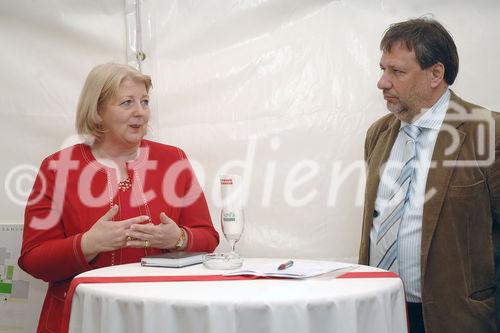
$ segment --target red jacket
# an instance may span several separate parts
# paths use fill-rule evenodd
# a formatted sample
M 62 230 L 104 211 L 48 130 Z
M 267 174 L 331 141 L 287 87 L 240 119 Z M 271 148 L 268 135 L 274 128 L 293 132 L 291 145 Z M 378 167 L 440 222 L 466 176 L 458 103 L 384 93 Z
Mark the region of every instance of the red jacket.
M 111 265 L 138 262 L 145 255 L 160 253 L 160 249 L 151 248 L 147 249 L 127 248 L 101 253 L 88 264 L 81 250 L 81 237 L 93 224 L 109 210 L 112 204 L 118 204 L 120 208 L 114 220 L 122 220 L 140 215 L 149 215 L 155 225 L 160 223 L 159 214 L 163 212 L 187 231 L 189 240 L 187 247 L 187 251 L 213 251 L 219 242 L 219 236 L 212 224 L 205 198 L 184 152 L 178 148 L 149 141 L 143 140 L 139 155 L 136 160 L 127 165 L 133 186 L 124 192 L 117 188 L 117 179 L 114 169 L 103 166 L 95 160 L 88 145 L 80 144 L 62 150 L 46 158 L 42 163 L 25 211 L 25 225 L 19 266 L 33 276 L 50 282 L 39 320 L 38 332 L 58 332 L 66 292 L 73 276 L 88 270 Z

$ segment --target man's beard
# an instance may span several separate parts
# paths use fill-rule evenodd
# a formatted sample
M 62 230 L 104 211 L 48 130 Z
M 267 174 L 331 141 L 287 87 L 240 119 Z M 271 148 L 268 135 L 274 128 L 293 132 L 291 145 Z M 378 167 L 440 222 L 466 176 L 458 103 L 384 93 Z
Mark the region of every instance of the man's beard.
M 415 116 L 410 110 L 409 106 L 405 103 L 401 103 L 396 104 L 388 102 L 387 103 L 387 109 L 395 116 L 400 120 L 407 122 L 411 122 L 412 120 Z
M 396 104 L 388 101 L 387 104 L 387 109 L 392 113 L 396 115 L 401 114 L 408 112 L 408 105 L 405 104 L 400 102 Z

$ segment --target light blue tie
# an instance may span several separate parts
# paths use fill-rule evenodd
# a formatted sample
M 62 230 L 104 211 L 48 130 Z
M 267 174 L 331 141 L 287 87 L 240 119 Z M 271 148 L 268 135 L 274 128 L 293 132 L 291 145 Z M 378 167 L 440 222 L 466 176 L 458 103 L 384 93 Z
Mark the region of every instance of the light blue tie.
M 393 271 L 397 273 L 397 237 L 400 224 L 406 207 L 408 202 L 408 195 L 413 173 L 414 173 L 415 149 L 416 141 L 421 132 L 420 128 L 414 125 L 409 124 L 402 127 L 404 138 L 405 136 L 405 148 L 404 157 L 401 166 L 401 171 L 392 188 L 391 194 L 383 211 L 373 220 L 380 226 L 377 235 L 377 241 L 370 254 L 370 265 Z

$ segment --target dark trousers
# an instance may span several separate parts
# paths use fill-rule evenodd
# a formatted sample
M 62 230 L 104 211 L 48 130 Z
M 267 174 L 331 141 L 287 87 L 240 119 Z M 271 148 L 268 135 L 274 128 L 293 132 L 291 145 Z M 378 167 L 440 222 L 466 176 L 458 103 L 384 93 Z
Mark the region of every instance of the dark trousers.
M 410 333 L 425 333 L 424 326 L 424 324 L 422 312 L 422 303 L 413 303 L 407 302 L 408 314 Z
M 496 320 L 497 329 L 500 333 L 500 245 L 497 245 L 495 251 L 495 270 L 496 292 L 496 306 L 495 308 Z

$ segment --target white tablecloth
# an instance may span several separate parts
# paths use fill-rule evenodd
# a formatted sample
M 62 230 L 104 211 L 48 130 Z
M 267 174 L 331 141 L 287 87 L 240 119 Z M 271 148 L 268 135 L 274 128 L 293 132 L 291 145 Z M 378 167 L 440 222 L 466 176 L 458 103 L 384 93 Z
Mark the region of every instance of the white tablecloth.
M 407 333 L 405 302 L 402 281 L 397 278 L 371 278 L 339 279 L 326 275 L 302 280 L 280 279 L 263 279 L 255 280 L 127 283 L 79 284 L 74 295 L 70 320 L 70 332 L 143 332 L 194 333 L 295 332 L 314 333 L 327 332 L 352 333 L 356 332 L 383 333 Z M 227 271 L 206 270 L 201 264 L 180 269 L 141 267 L 139 263 L 103 268 L 83 273 L 78 277 L 99 276 L 206 275 L 222 274 Z M 274 261 L 279 264 L 283 259 L 245 259 L 247 263 Z M 359 266 L 354 271 L 370 271 L 375 269 L 365 266 Z

